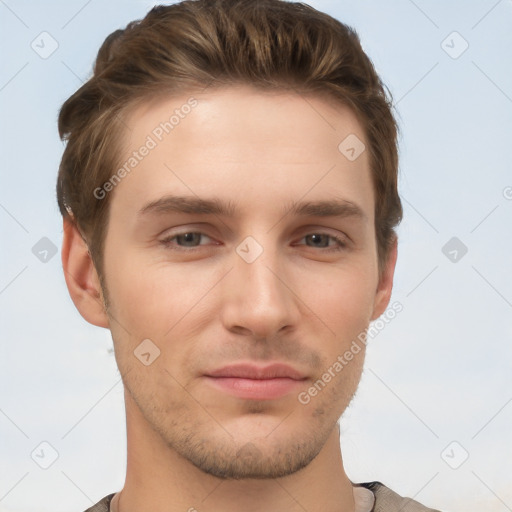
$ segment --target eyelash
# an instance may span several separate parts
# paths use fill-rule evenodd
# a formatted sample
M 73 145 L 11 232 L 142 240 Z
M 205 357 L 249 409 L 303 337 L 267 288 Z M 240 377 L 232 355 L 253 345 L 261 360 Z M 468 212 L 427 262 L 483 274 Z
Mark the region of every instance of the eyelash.
M 171 244 L 177 237 L 189 234 L 197 234 L 207 236 L 204 233 L 191 231 L 185 231 L 187 232 L 178 233 L 161 240 L 160 242 L 164 247 L 179 251 L 192 252 L 201 247 L 201 245 L 192 247 L 180 246 Z M 313 232 L 302 237 L 301 240 L 309 236 L 316 235 L 326 236 L 335 241 L 337 245 L 329 247 L 318 247 L 325 253 L 337 252 L 347 249 L 347 241 L 340 237 L 326 233 L 318 232 Z M 315 246 L 307 246 L 311 248 Z

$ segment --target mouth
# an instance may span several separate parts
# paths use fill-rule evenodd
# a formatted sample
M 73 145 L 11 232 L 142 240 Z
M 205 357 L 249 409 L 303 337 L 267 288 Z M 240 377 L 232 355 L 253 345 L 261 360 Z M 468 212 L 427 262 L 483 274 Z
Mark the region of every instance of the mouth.
M 217 390 L 242 399 L 263 400 L 269 400 L 276 399 L 297 391 L 307 378 L 297 370 L 285 364 L 277 363 L 262 367 L 252 364 L 241 364 L 226 366 L 209 372 L 204 376 L 207 382 Z

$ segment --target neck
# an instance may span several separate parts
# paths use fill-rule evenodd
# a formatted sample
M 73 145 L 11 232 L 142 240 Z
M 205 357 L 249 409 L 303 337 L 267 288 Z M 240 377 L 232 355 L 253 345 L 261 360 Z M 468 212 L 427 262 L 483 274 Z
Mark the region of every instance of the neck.
M 159 434 L 150 428 L 133 402 L 127 398 L 127 472 L 124 488 L 114 498 L 111 509 L 116 512 L 133 512 L 143 510 L 174 512 L 199 512 L 203 510 L 230 512 L 245 510 L 252 512 L 267 512 L 272 509 L 287 512 L 353 512 L 355 508 L 354 502 L 353 487 L 344 470 L 340 446 L 338 429 L 334 428 L 322 449 L 309 465 L 293 474 L 281 478 L 229 480 L 221 479 L 205 473 L 185 459 L 163 441 Z

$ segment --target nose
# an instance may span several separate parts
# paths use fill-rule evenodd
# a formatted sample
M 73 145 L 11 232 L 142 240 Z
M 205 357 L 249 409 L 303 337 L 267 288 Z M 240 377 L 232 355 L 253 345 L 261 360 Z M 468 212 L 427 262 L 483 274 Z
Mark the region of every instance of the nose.
M 261 339 L 271 337 L 283 331 L 294 329 L 297 325 L 300 312 L 297 298 L 290 285 L 291 278 L 290 273 L 285 270 L 286 263 L 281 255 L 275 250 L 271 250 L 268 243 L 260 255 L 253 261 L 249 258 L 244 258 L 243 251 L 233 253 L 233 267 L 224 281 L 223 300 L 221 318 L 224 325 L 231 332 Z

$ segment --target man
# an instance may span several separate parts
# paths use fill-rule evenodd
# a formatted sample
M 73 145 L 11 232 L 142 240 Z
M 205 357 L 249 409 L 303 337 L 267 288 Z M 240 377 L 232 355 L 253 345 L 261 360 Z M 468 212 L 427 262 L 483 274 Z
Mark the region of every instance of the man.
M 197 0 L 153 9 L 146 18 L 110 35 L 99 51 L 93 77 L 65 102 L 59 115 L 59 134 L 68 141 L 60 166 L 57 191 L 64 224 L 62 259 L 68 289 L 76 306 L 87 322 L 110 329 L 125 391 L 128 453 L 126 482 L 122 490 L 101 500 L 91 511 L 271 511 L 348 512 L 433 510 L 400 496 L 378 482 L 355 484 L 345 474 L 340 447 L 338 421 L 355 393 L 362 372 L 368 324 L 384 313 L 390 301 L 397 250 L 395 228 L 403 215 L 397 189 L 396 125 L 382 85 L 352 29 L 305 5 L 272 0 Z

